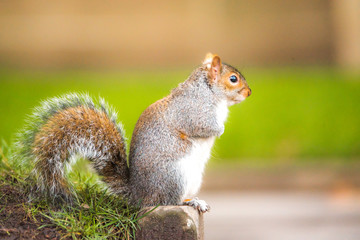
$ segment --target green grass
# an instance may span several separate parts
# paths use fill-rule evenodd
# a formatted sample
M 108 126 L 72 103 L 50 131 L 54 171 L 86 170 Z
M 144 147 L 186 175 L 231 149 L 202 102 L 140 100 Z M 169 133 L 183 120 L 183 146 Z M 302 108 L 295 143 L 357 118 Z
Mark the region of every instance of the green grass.
M 328 68 L 281 68 L 277 69 L 244 69 L 243 71 L 253 92 L 252 96 L 244 102 L 230 108 L 230 114 L 224 135 L 216 142 L 213 154 L 217 162 L 262 159 L 261 161 L 272 161 L 276 159 L 296 159 L 300 161 L 304 159 L 349 159 L 358 160 L 360 156 L 360 109 L 358 105 L 360 101 L 360 75 L 343 72 Z M 0 136 L 9 142 L 12 135 L 23 125 L 25 116 L 30 113 L 32 108 L 38 105 L 40 100 L 57 95 L 72 91 L 87 92 L 96 97 L 100 95 L 118 110 L 119 119 L 123 122 L 129 139 L 139 115 L 150 104 L 168 94 L 170 90 L 180 82 L 184 81 L 190 73 L 191 69 L 185 71 L 103 72 L 81 71 L 43 72 L 27 71 L 23 72 L 7 71 L 0 72 L 1 85 L 0 104 L 0 111 L 3 115 L 0 119 Z
M 67 236 L 71 236 L 73 239 L 82 238 L 100 238 L 129 239 L 134 237 L 137 226 L 138 213 L 138 209 L 129 206 L 124 201 L 113 195 L 107 194 L 106 191 L 100 191 L 96 189 L 96 185 L 91 186 L 87 185 L 82 191 L 78 191 L 79 195 L 79 199 L 75 206 L 59 211 L 50 210 L 49 212 L 42 213 L 42 215 L 50 219 L 58 227 L 66 230 Z
M 61 209 L 56 208 L 43 199 L 39 198 L 30 203 L 27 203 L 27 194 L 24 195 L 24 202 L 23 206 L 28 216 L 38 223 L 39 216 L 50 219 L 53 225 L 59 229 L 63 229 L 65 233 L 63 237 L 70 237 L 73 239 L 133 239 L 137 228 L 137 221 L 145 215 L 139 215 L 139 207 L 129 206 L 125 200 L 119 197 L 108 193 L 102 184 L 98 184 L 99 177 L 93 174 L 84 168 L 86 165 L 84 160 L 80 160 L 74 167 L 74 171 L 69 173 L 69 177 L 77 193 L 76 198 L 72 206 L 65 206 Z M 28 192 L 35 181 L 28 178 L 30 169 L 19 168 L 15 160 L 9 160 L 7 156 L 10 154 L 9 148 L 4 142 L 0 150 L 0 184 L 11 185 L 17 188 L 21 192 Z M 0 200 L 4 197 L 0 195 Z M 44 227 L 45 225 L 40 226 L 40 228 Z

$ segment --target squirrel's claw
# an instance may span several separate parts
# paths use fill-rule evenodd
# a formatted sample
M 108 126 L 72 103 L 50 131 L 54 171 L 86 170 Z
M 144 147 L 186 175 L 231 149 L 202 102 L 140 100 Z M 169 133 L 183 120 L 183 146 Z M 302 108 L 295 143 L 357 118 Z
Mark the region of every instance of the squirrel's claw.
M 187 199 L 182 203 L 185 205 L 191 206 L 197 210 L 202 213 L 209 211 L 210 211 L 210 207 L 204 200 L 200 200 L 196 197 L 193 199 Z

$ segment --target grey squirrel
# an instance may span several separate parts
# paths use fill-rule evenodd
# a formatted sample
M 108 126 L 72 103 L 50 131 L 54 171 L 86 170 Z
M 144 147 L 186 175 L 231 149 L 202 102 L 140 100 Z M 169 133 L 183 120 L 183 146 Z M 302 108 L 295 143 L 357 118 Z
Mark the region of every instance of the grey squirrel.
M 223 134 L 229 106 L 240 102 L 250 95 L 251 91 L 243 75 L 232 66 L 222 63 L 219 56 L 208 53 L 201 66 L 192 73 L 187 80 L 171 91 L 169 95 L 149 106 L 141 115 L 136 125 L 132 136 L 128 164 L 127 163 L 126 144 L 122 127 L 117 121 L 115 112 L 101 100 L 99 104 L 94 103 L 88 95 L 70 94 L 45 101 L 35 112 L 17 142 L 18 149 L 24 159 L 31 161 L 34 165 L 32 173 L 37 179 L 37 191 L 56 201 L 71 201 L 74 194 L 65 177 L 65 168 L 79 155 L 88 159 L 95 170 L 114 193 L 125 197 L 134 205 L 138 204 L 142 206 L 187 204 L 203 212 L 209 211 L 209 207 L 205 202 L 194 197 L 200 188 L 204 167 L 209 157 L 215 138 Z

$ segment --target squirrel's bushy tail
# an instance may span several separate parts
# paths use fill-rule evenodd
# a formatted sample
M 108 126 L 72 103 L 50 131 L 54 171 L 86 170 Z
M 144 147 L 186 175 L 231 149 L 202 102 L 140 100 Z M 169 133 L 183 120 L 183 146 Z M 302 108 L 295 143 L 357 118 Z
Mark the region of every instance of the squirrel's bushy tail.
M 16 144 L 16 157 L 24 159 L 25 163 L 30 163 L 33 167 L 32 175 L 37 179 L 37 186 L 40 191 L 55 200 L 60 199 L 69 200 L 72 196 L 72 191 L 65 177 L 65 169 L 76 156 L 81 156 L 90 160 L 94 168 L 99 175 L 103 176 L 103 181 L 107 183 L 110 188 L 113 192 L 125 195 L 127 194 L 127 185 L 129 177 L 129 170 L 127 166 L 126 143 L 124 136 L 124 131 L 121 124 L 117 123 L 117 115 L 101 98 L 97 104 L 87 94 L 68 94 L 63 96 L 44 101 L 40 107 L 36 108 L 32 116 L 28 120 L 27 126 L 18 136 Z

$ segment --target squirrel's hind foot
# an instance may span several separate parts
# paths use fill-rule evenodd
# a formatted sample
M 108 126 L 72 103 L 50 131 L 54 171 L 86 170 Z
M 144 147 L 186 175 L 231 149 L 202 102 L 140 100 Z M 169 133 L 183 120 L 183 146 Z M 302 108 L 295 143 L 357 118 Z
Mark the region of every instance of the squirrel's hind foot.
M 183 205 L 186 205 L 191 206 L 197 210 L 202 213 L 204 213 L 208 211 L 210 211 L 210 207 L 204 200 L 200 200 L 196 197 L 192 199 L 188 199 L 184 200 Z

